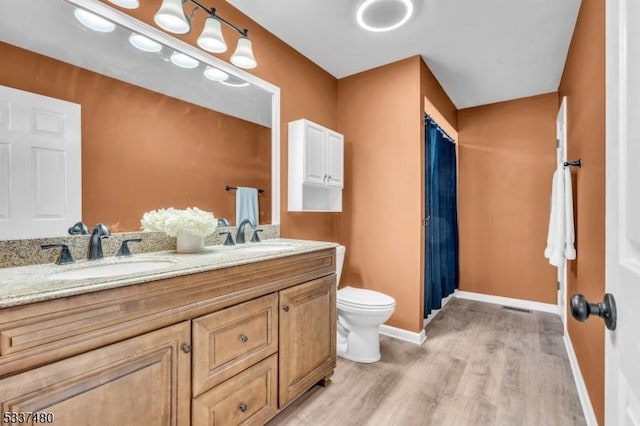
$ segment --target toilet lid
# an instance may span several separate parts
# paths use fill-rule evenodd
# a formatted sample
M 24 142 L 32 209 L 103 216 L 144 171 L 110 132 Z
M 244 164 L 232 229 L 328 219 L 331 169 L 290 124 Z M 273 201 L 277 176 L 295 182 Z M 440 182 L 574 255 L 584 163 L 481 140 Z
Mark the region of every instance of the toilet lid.
M 395 304 L 395 299 L 385 294 L 367 289 L 355 288 L 348 286 L 337 291 L 337 299 L 338 303 L 356 307 L 381 307 L 390 306 Z

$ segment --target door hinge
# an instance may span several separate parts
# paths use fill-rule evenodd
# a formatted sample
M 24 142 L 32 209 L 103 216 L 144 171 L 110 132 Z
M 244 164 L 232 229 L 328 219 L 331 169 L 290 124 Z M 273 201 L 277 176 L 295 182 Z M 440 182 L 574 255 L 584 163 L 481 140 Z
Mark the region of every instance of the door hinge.
M 560 290 L 560 283 L 561 282 L 557 281 L 557 290 Z
M 557 148 L 559 148 L 560 143 L 560 139 L 558 137 L 556 140 L 557 146 L 556 144 Z

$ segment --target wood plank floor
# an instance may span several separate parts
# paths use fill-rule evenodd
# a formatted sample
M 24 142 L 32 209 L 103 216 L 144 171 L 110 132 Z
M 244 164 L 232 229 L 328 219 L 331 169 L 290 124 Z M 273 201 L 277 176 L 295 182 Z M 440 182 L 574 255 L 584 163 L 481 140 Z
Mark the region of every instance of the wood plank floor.
M 539 312 L 524 313 L 504 309 L 496 305 L 454 298 L 427 327 L 427 340 L 421 347 L 386 337 L 381 338 L 381 361 L 374 364 L 360 364 L 339 358 L 332 384 L 326 388 L 315 387 L 271 421 L 268 425 L 451 425 L 455 426 L 472 425 L 585 425 L 584 419 L 562 339 L 562 326 L 558 316 Z

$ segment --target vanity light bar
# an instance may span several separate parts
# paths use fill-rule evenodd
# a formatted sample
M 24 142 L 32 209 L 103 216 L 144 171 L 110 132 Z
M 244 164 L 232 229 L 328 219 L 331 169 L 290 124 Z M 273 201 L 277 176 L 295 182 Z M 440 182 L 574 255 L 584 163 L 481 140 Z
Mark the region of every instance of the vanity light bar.
M 191 23 L 197 10 L 202 10 L 209 15 L 205 20 L 205 25 L 197 41 L 198 46 L 207 51 L 214 53 L 222 53 L 228 49 L 222 33 L 220 23 L 223 23 L 234 30 L 240 35 L 236 49 L 231 58 L 231 62 L 238 67 L 249 69 L 258 66 L 253 54 L 252 43 L 248 36 L 248 29 L 242 29 L 217 14 L 215 8 L 207 8 L 196 0 L 163 0 L 159 10 L 154 16 L 155 23 L 162 28 L 167 31 L 179 34 L 187 34 L 191 29 Z M 183 4 L 188 3 L 195 5 L 188 18 L 185 14 Z
M 186 0 L 192 3 L 198 8 L 199 8 L 218 20 L 236 31 L 244 37 L 248 37 L 248 29 L 241 29 L 233 24 L 227 20 L 216 14 L 216 8 L 208 8 L 204 6 L 195 0 Z
M 76 8 L 74 11 L 75 18 L 86 27 L 99 32 L 113 32 L 117 26 L 112 22 L 94 13 L 81 8 Z M 239 41 L 238 48 L 231 59 L 232 63 L 243 68 L 250 68 L 255 67 L 255 60 L 251 51 L 251 42 L 246 36 L 247 30 L 242 31 L 231 24 L 223 21 L 243 35 Z M 130 44 L 137 49 L 145 52 L 156 53 L 162 51 L 162 45 L 154 40 L 140 34 L 132 32 L 128 39 Z M 234 87 L 244 87 L 251 84 L 247 82 L 239 79 L 235 81 L 224 82 L 231 77 L 226 72 L 210 66 L 207 66 L 203 74 L 207 79 Z M 173 64 L 182 68 L 195 68 L 199 66 L 200 62 L 190 56 L 175 50 L 170 56 L 170 60 Z M 216 13 L 213 8 L 211 14 Z M 208 19 L 218 19 L 217 18 L 206 18 Z M 241 52 L 240 56 L 237 52 Z

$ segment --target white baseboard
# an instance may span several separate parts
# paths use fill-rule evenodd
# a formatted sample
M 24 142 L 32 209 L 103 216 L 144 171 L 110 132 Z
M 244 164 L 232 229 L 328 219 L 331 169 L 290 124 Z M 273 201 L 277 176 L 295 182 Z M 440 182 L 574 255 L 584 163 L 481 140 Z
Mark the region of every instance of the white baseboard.
M 564 339 L 563 337 L 573 376 L 586 422 L 588 426 L 598 426 L 597 420 L 587 390 L 577 359 L 571 340 L 567 331 L 565 330 Z
M 455 294 L 458 298 L 508 306 L 519 308 L 558 314 L 558 309 L 556 304 L 550 304 L 520 299 L 509 298 L 500 296 L 496 296 L 464 291 L 457 291 Z
M 441 304 L 441 309 L 433 309 L 432 311 L 427 318 L 425 318 L 423 322 L 423 326 L 425 327 L 431 322 L 447 303 L 455 297 L 458 291 L 459 290 L 454 290 L 454 293 L 453 293 L 446 297 L 442 299 Z
M 419 332 L 414 332 L 384 324 L 382 324 L 379 329 L 380 334 L 415 344 L 420 345 L 426 340 L 426 333 L 424 329 Z

